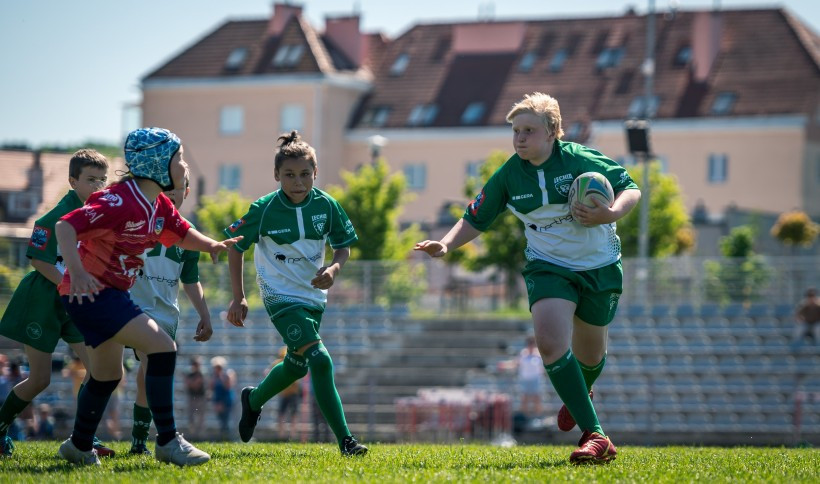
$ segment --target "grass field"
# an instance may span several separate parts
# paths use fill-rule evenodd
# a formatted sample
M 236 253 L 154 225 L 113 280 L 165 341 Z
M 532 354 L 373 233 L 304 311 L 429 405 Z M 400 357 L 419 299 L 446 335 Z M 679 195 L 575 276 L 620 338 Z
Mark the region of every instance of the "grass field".
M 521 446 L 505 448 L 468 444 L 441 445 L 391 444 L 372 444 L 370 453 L 365 458 L 343 458 L 331 444 L 202 443 L 201 448 L 212 454 L 212 461 L 202 466 L 182 469 L 155 461 L 153 457 L 125 455 L 128 443 L 112 445 L 120 454 L 112 459 L 104 459 L 100 468 L 78 468 L 55 457 L 59 442 L 26 442 L 17 444 L 13 458 L 0 460 L 0 482 L 85 482 L 235 482 L 375 482 L 475 482 L 486 483 L 509 482 L 622 482 L 626 481 L 649 482 L 820 482 L 820 450 L 783 448 L 653 447 L 622 447 L 617 460 L 607 465 L 577 467 L 567 462 L 570 446 Z

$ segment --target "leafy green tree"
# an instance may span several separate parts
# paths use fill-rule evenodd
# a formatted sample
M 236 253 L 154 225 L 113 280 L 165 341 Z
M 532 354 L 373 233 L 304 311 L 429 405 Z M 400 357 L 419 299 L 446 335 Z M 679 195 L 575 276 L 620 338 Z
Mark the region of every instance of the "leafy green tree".
M 363 165 L 357 172 L 343 171 L 341 175 L 345 186 L 329 186 L 326 191 L 341 204 L 354 226 L 359 239 L 351 248 L 351 259 L 387 261 L 405 261 L 411 254 L 414 243 L 423 239 L 423 234 L 415 223 L 402 231 L 398 220 L 402 207 L 411 197 L 406 191 L 406 182 L 402 173 L 389 173 L 389 165 L 381 158 L 375 163 Z M 359 281 L 363 284 L 369 284 L 367 304 L 379 303 L 383 305 L 412 304 L 426 291 L 423 266 L 413 266 L 407 263 L 394 264 L 384 263 L 385 273 L 371 277 L 374 264 L 352 264 L 344 269 L 343 276 L 347 282 Z
M 237 192 L 221 189 L 212 196 L 203 195 L 200 207 L 195 211 L 196 217 L 195 222 L 198 230 L 209 237 L 219 240 L 225 238 L 223 230 L 247 212 L 252 201 L 243 197 Z M 223 253 L 221 257 L 228 258 Z
M 806 213 L 801 211 L 793 211 L 781 214 L 771 230 L 772 235 L 785 245 L 790 246 L 794 246 L 799 245 L 807 247 L 811 245 L 817 237 L 820 230 L 820 226 L 812 221 Z
M 470 244 L 445 256 L 445 260 L 461 263 L 470 270 L 479 271 L 489 267 L 495 267 L 503 274 L 507 306 L 516 307 L 521 299 L 519 288 L 520 273 L 525 263 L 524 253 L 527 244 L 522 223 L 509 211 L 504 211 L 493 223 L 490 229 L 480 234 L 481 247 L 480 251 Z M 493 151 L 480 168 L 480 176 L 466 181 L 464 194 L 469 198 L 473 198 L 489 179 L 509 158 L 508 154 L 502 151 Z M 453 214 L 461 217 L 464 207 L 456 207 Z
M 649 257 L 661 257 L 680 254 L 694 247 L 694 233 L 691 228 L 690 221 L 683 202 L 679 185 L 675 176 L 661 173 L 659 162 L 651 162 L 649 178 L 650 186 L 649 213 Z M 641 205 L 640 201 L 631 212 L 617 222 L 617 231 L 622 243 L 622 254 L 626 257 L 638 256 L 638 243 Z M 643 179 L 643 165 L 637 165 L 626 170 L 640 187 Z
M 754 243 L 756 236 L 756 228 L 752 225 L 742 225 L 732 229 L 729 234 L 720 240 L 720 250 L 725 259 L 720 261 L 707 261 L 705 265 L 707 294 L 710 299 L 724 303 L 729 301 L 748 302 L 754 300 L 761 294 L 765 284 L 769 279 L 771 271 L 763 258 L 754 252 Z

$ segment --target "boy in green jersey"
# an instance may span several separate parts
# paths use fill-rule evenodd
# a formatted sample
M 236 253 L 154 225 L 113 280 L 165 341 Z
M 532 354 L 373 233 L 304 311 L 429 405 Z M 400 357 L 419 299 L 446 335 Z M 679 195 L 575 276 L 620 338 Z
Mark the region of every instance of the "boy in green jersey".
M 28 245 L 26 254 L 35 270 L 27 274 L 16 289 L 0 323 L 0 334 L 23 344 L 30 368 L 28 377 L 13 388 L 0 409 L 0 456 L 12 456 L 13 444 L 7 433 L 8 428 L 18 414 L 39 394 L 50 385 L 52 355 L 60 338 L 66 341 L 88 369 L 89 362 L 83 338 L 66 313 L 59 299 L 57 287 L 65 270 L 54 232 L 55 223 L 64 215 L 80 207 L 92 193 L 103 188 L 107 179 L 108 161 L 103 155 L 92 149 L 81 149 L 73 154 L 69 162 L 69 184 L 71 188 L 50 212 L 37 219 Z M 96 440 L 95 446 L 100 456 L 113 456 L 114 452 Z
M 184 290 L 200 319 L 195 332 L 194 340 L 200 342 L 208 341 L 213 333 L 210 316 L 199 277 L 198 263 L 200 252 L 182 249 L 177 246 L 166 247 L 159 243 L 154 247 L 146 251 L 144 255 L 145 262 L 130 291 L 132 300 L 165 332 L 174 340 L 178 329 L 180 312 L 178 304 L 179 283 L 181 282 Z M 152 420 L 152 415 L 148 405 L 145 384 L 147 355 L 134 350 L 140 362 L 136 378 L 137 388 L 135 402 L 133 408 L 132 443 L 129 453 L 151 455 L 146 445 Z M 184 179 L 184 185 L 165 192 L 178 211 L 190 192 L 189 181 L 190 174 L 186 168 Z M 204 407 L 192 411 L 205 412 Z
M 577 423 L 583 432 L 578 449 L 571 454 L 570 461 L 574 463 L 611 461 L 618 451 L 602 429 L 592 403 L 592 385 L 603 369 L 606 354 L 607 326 L 613 319 L 622 287 L 622 272 L 620 260 L 620 241 L 615 232 L 615 222 L 627 214 L 640 199 L 640 191 L 623 168 L 597 151 L 575 143 L 562 141 L 561 117 L 558 102 L 550 96 L 537 92 L 526 96 L 512 108 L 506 118 L 512 125 L 515 154 L 494 173 L 467 209 L 464 215 L 440 241 L 424 240 L 414 247 L 433 257 L 440 257 L 470 241 L 489 228 L 493 220 L 508 207 L 523 223 L 527 240 L 525 277 L 537 346 L 549 379 L 564 404 L 558 416 L 559 428 L 568 432 Z M 595 207 L 588 207 L 577 202 L 570 207 L 568 203 L 569 188 L 575 177 L 589 171 L 601 172 L 609 181 L 616 193 L 611 208 L 595 200 Z
M 265 402 L 310 372 L 315 397 L 324 416 L 335 435 L 342 455 L 365 455 L 368 449 L 357 442 L 349 430 L 334 380 L 332 359 L 323 344 L 318 333 L 327 298 L 327 292 L 350 254 L 349 246 L 358 239 L 353 226 L 339 203 L 326 193 L 313 186 L 317 173 L 316 151 L 301 139 L 295 130 L 288 135 L 279 136 L 281 143 L 275 157 L 274 177 L 281 185 L 280 189 L 257 200 L 245 215 L 224 230 L 231 238 L 241 234 L 245 238 L 229 252 L 229 265 L 233 294 L 227 319 L 236 326 L 242 326 L 248 310 L 242 279 L 243 254 L 253 242 L 258 244 L 254 254 L 260 288 L 268 314 L 288 348 L 284 360 L 275 366 L 257 387 L 245 387 L 241 393 L 242 414 L 239 424 L 240 437 L 245 443 L 251 439 Z M 329 265 L 324 265 L 325 245 L 329 241 L 334 257 Z

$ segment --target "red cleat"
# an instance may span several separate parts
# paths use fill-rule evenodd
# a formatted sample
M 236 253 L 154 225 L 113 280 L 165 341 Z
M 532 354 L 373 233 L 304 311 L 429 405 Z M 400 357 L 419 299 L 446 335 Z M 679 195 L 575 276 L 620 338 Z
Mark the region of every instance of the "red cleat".
M 617 454 L 617 450 L 608 437 L 602 435 L 596 432 L 592 433 L 585 431 L 582 436 L 579 442 L 579 448 L 572 453 L 570 457 L 570 462 L 574 464 L 599 463 L 604 463 L 615 459 Z
M 93 443 L 93 447 L 97 452 L 98 457 L 102 458 L 107 457 L 114 457 L 115 453 L 113 449 L 106 447 L 95 435 Z
M 557 421 L 558 428 L 562 431 L 566 432 L 572 430 L 576 426 L 576 422 L 564 404 L 558 412 Z M 594 391 L 590 390 L 589 396 L 592 401 Z

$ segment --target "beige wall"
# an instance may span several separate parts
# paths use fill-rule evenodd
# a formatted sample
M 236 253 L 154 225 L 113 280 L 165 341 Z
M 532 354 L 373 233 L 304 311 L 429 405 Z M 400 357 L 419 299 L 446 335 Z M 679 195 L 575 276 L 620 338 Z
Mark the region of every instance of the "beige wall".
M 192 172 L 192 200 L 201 194 L 196 193 L 198 177 L 205 177 L 205 194 L 214 194 L 218 189 L 220 164 L 241 164 L 240 191 L 245 198 L 255 199 L 279 188 L 273 177 L 273 162 L 277 136 L 281 133 L 280 112 L 285 104 L 300 104 L 304 106 L 304 126 L 300 133 L 317 151 L 320 169 L 320 183 L 339 183 L 338 174 L 342 161 L 339 154 L 343 152 L 344 130 L 350 114 L 361 93 L 361 88 L 336 85 L 332 82 L 316 81 L 285 84 L 277 83 L 266 84 L 260 83 L 229 85 L 186 83 L 151 86 L 143 90 L 143 125 L 165 127 L 177 133 L 183 141 Z M 220 115 L 222 107 L 231 105 L 242 106 L 244 111 L 243 130 L 240 134 L 228 135 L 220 133 Z M 194 208 L 192 203 L 182 208 L 187 215 Z

